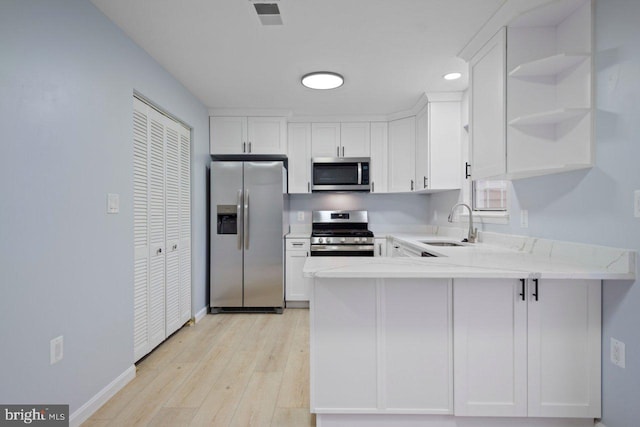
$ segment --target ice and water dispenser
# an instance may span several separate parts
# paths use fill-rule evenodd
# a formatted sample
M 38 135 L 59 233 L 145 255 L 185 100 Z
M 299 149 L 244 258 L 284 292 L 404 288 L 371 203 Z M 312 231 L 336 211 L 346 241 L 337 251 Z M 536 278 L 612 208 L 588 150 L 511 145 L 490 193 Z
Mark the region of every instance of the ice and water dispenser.
M 237 220 L 238 214 L 237 209 L 237 205 L 217 205 L 217 234 L 237 234 Z

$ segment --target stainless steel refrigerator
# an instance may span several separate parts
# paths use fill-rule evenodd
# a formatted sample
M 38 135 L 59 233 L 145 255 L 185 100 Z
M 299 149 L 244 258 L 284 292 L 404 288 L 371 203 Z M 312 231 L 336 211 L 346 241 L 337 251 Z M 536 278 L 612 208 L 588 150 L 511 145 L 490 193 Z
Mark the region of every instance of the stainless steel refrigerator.
M 241 309 L 252 310 L 274 309 L 280 313 L 284 305 L 283 278 L 283 242 L 284 170 L 282 161 L 213 161 L 210 168 L 211 214 L 210 305 L 212 313 Z

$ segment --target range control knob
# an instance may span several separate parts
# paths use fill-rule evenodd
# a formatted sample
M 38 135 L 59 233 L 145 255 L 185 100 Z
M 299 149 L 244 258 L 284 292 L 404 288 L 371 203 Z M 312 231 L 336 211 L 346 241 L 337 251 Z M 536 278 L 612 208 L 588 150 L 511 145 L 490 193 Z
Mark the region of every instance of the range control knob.
M 341 243 L 345 243 L 346 242 L 346 238 L 341 238 L 340 241 Z
M 359 237 L 355 237 L 354 239 L 354 243 L 359 243 L 361 240 L 361 238 Z

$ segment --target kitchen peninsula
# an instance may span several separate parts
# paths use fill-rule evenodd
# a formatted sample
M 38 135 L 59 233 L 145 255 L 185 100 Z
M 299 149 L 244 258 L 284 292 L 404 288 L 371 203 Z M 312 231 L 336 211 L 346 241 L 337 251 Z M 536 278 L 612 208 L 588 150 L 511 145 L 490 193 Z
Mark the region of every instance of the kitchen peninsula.
M 601 280 L 632 280 L 635 276 L 635 251 L 481 232 L 479 244 L 463 244 L 455 231 L 433 228 L 431 235 L 393 235 L 387 237 L 393 254 L 429 252 L 430 257 L 395 256 L 379 258 L 307 258 L 304 274 L 313 279 L 311 302 L 311 411 L 317 414 L 317 426 L 354 426 L 377 425 L 448 427 L 461 426 L 591 426 L 601 415 Z

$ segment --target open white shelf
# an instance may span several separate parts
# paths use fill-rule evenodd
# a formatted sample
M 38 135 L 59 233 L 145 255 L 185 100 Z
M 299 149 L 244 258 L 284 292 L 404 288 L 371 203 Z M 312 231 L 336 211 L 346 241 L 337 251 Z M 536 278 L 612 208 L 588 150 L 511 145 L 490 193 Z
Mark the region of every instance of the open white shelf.
M 544 76 L 549 76 L 556 75 L 578 64 L 590 57 L 589 53 L 561 53 L 522 64 L 514 68 L 509 74 L 510 77 L 521 77 Z
M 583 116 L 589 112 L 590 108 L 562 108 L 553 110 L 522 116 L 513 119 L 509 122 L 509 126 L 546 124 L 556 124 L 578 117 Z

